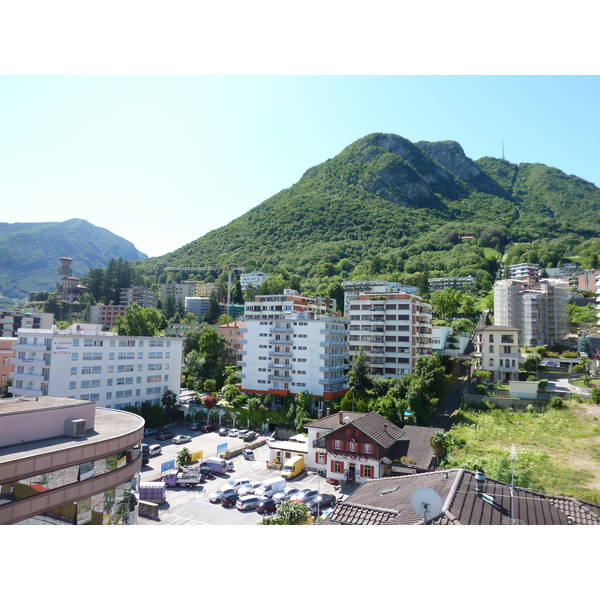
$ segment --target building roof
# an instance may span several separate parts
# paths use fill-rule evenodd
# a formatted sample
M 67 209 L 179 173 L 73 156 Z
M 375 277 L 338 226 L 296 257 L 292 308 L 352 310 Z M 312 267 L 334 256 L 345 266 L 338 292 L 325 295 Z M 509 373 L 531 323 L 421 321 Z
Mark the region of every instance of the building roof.
M 333 430 L 343 426 L 365 415 L 367 413 L 360 412 L 340 411 L 343 416 L 343 422 L 339 423 L 340 414 L 339 412 L 326 416 L 314 421 L 305 424 L 305 427 L 310 427 Z
M 539 492 L 516 487 L 511 498 L 511 485 L 486 478 L 481 494 L 477 492 L 474 472 L 456 469 L 370 480 L 365 482 L 345 500 L 338 503 L 333 512 L 324 519 L 323 524 L 334 525 L 350 524 L 355 525 L 407 525 L 422 524 L 424 518 L 412 509 L 410 499 L 413 492 L 421 488 L 430 488 L 439 494 L 443 503 L 442 513 L 430 520 L 430 525 L 501 525 L 512 524 L 511 505 L 514 510 L 514 523 L 529 525 L 554 525 L 563 524 L 600 525 L 600 506 L 571 498 L 547 495 Z
M 386 457 L 393 460 L 407 457 L 410 461 L 414 462 L 417 469 L 428 469 L 434 456 L 434 452 L 430 444 L 430 440 L 433 435 L 438 432 L 444 433 L 444 428 L 437 428 L 418 426 L 405 425 L 403 429 L 404 435 L 397 443 L 393 445 Z

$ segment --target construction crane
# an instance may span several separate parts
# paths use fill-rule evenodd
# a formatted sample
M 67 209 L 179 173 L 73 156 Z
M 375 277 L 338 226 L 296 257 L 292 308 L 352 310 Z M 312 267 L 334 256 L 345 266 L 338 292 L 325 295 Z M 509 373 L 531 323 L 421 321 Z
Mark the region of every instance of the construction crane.
M 181 267 L 165 267 L 164 270 L 177 271 L 212 271 L 214 270 L 229 271 L 228 276 L 227 301 L 227 313 L 229 316 L 230 309 L 231 297 L 232 271 L 238 271 L 242 272 L 246 269 L 243 267 L 193 267 L 183 266 Z

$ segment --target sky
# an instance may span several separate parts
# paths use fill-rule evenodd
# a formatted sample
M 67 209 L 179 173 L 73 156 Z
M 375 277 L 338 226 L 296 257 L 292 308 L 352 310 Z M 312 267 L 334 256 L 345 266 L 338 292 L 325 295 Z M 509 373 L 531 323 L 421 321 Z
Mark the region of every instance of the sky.
M 3 222 L 43 222 L 82 218 L 128 240 L 147 256 L 160 256 L 230 222 L 283 189 L 295 184 L 307 169 L 335 156 L 353 142 L 373 132 L 395 133 L 413 142 L 452 140 L 459 142 L 468 158 L 503 157 L 513 163 L 542 163 L 600 185 L 599 135 L 600 76 L 414 76 L 408 75 L 302 76 L 200 75 L 178 76 L 0 76 L 0 192 Z

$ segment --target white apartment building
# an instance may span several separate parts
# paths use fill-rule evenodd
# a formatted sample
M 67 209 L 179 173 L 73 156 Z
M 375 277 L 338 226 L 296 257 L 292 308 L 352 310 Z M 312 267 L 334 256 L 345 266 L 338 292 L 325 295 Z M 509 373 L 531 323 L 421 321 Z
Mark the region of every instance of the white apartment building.
M 404 292 L 410 294 L 417 294 L 418 288 L 414 286 L 410 286 L 396 282 L 390 282 L 379 280 L 373 281 L 360 280 L 356 281 L 343 282 L 341 284 L 345 291 L 344 300 L 344 316 L 349 317 L 349 307 L 350 301 L 357 299 L 360 293 L 393 293 Z
M 270 276 L 270 274 L 258 271 L 253 271 L 249 273 L 242 273 L 240 276 L 240 285 L 242 290 L 245 290 L 248 285 L 252 285 L 253 288 L 256 288 Z
M 528 282 L 511 279 L 497 281 L 494 285 L 494 325 L 511 326 L 521 330 L 521 343 L 530 346 L 546 345 L 551 346 L 562 341 L 569 331 L 568 306 L 568 284 L 564 281 L 552 279 L 543 279 L 538 283 L 531 286 Z
M 238 365 L 242 367 L 240 391 L 247 393 L 266 393 L 278 395 L 297 394 L 305 390 L 314 396 L 329 400 L 344 395 L 348 388 L 347 368 L 348 364 L 347 319 L 327 316 L 327 307 L 335 304 L 329 299 L 301 297 L 296 290 L 285 290 L 283 295 L 259 296 L 253 301 L 246 303 L 243 325 L 240 329 L 243 336 Z
M 169 389 L 179 396 L 180 390 L 182 355 L 182 340 L 177 338 L 120 336 L 113 332 L 103 332 L 100 325 L 84 324 L 74 324 L 64 330 L 51 329 L 45 330 L 21 328 L 18 332 L 18 341 L 13 347 L 15 354 L 11 376 L 13 384 L 8 391 L 14 395 L 23 396 L 54 396 L 90 400 L 105 408 L 121 408 L 128 405 L 140 406 L 143 401 L 159 403 L 163 393 Z
M 492 372 L 492 379 L 500 381 L 519 381 L 519 329 L 514 327 L 495 325 L 476 330 L 475 341 L 475 357 L 480 359 L 481 369 Z
M 350 322 L 349 328 L 350 354 L 355 355 L 362 347 L 370 364 L 371 374 L 389 377 L 400 377 L 412 373 L 418 358 L 423 355 L 432 353 L 432 306 L 422 301 L 420 297 L 407 293 L 370 294 L 360 293 L 357 298 L 350 301 L 348 310 Z
M 508 279 L 529 279 L 536 282 L 539 278 L 539 265 L 532 263 L 518 263 L 520 264 L 509 265 L 507 270 L 508 272 Z
M 197 287 L 200 282 L 196 281 L 184 281 L 180 283 L 170 282 L 160 284 L 160 299 L 163 304 L 166 300 L 168 295 L 172 295 L 176 301 L 184 302 L 186 297 L 192 297 L 197 295 Z
M 465 291 L 470 290 L 474 290 L 476 287 L 476 279 L 472 276 L 450 276 L 448 277 L 429 278 L 428 281 L 429 288 L 431 292 L 436 291 L 440 291 L 446 289 L 456 289 Z
M 53 313 L 43 313 L 18 309 L 0 309 L 0 336 L 10 338 L 16 336 L 18 329 L 22 327 L 37 329 L 51 328 L 53 323 L 54 317 Z
M 141 307 L 146 308 L 157 308 L 158 304 L 158 295 L 156 291 L 147 288 L 143 286 L 135 286 L 128 288 L 122 288 L 120 295 L 120 304 L 126 306 L 136 303 Z

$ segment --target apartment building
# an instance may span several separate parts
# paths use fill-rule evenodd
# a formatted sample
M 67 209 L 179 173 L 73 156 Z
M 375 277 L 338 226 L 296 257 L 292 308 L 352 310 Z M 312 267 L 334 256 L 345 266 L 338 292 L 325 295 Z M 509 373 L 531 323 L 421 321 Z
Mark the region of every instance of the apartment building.
M 492 379 L 499 381 L 519 381 L 519 337 L 520 331 L 517 327 L 495 325 L 477 329 L 475 333 L 475 357 L 480 359 L 481 369 L 492 372 Z
M 242 348 L 242 343 L 243 335 L 241 330 L 244 326 L 244 322 L 240 320 L 238 320 L 225 324 L 219 325 L 217 328 L 218 333 L 228 341 L 235 354 L 232 360 L 233 364 L 237 364 L 239 358 L 238 353 Z
M 135 286 L 128 288 L 122 288 L 120 295 L 120 304 L 126 306 L 136 303 L 141 307 L 146 308 L 157 308 L 158 304 L 158 295 L 156 291 L 147 288 L 143 286 Z
M 119 336 L 113 332 L 103 332 L 101 326 L 89 324 L 74 324 L 64 330 L 51 329 L 45 330 L 19 329 L 17 342 L 14 346 L 15 353 L 11 375 L 12 385 L 8 391 L 16 396 L 55 396 L 95 401 L 98 406 L 109 408 L 121 408 L 127 405 L 140 406 L 142 402 L 147 401 L 157 404 L 166 390 L 170 390 L 179 396 L 182 358 L 182 339 L 155 337 Z
M 521 343 L 531 346 L 546 345 L 551 346 L 562 341 L 569 331 L 568 308 L 568 285 L 565 281 L 550 279 L 544 279 L 533 285 L 528 282 L 511 279 L 497 281 L 494 286 L 494 325 L 511 326 L 521 330 Z
M 432 353 L 432 306 L 422 301 L 420 297 L 407 293 L 397 293 L 375 294 L 359 293 L 357 297 L 350 301 L 348 309 L 350 353 L 353 357 L 362 347 L 370 364 L 371 374 L 389 377 L 400 377 L 412 373 L 419 356 Z
M 248 285 L 252 285 L 255 289 L 270 276 L 270 274 L 258 271 L 253 271 L 249 273 L 242 273 L 240 276 L 240 285 L 242 290 L 246 289 Z
M 390 282 L 379 280 L 361 280 L 357 281 L 342 282 L 341 284 L 345 291 L 344 298 L 344 316 L 349 317 L 349 305 L 352 300 L 357 300 L 359 293 L 395 293 L 402 292 L 415 295 L 418 291 L 418 287 L 405 285 L 397 282 Z
M 6 385 L 9 379 L 12 368 L 12 361 L 14 354 L 13 344 L 17 341 L 17 338 L 1 337 L 0 340 L 0 386 Z
M 168 295 L 172 295 L 176 302 L 179 301 L 184 302 L 186 297 L 192 297 L 197 295 L 197 287 L 200 282 L 188 280 L 180 283 L 170 282 L 160 284 L 160 299 L 163 304 L 166 300 Z
M 539 265 L 532 263 L 518 263 L 520 264 L 509 265 L 507 268 L 508 279 L 527 279 L 531 281 L 538 281 L 539 277 Z
M 101 409 L 93 402 L 59 397 L 46 396 L 42 397 L 17 397 L 0 400 L 0 525 L 115 525 L 136 524 L 138 516 L 139 474 L 142 467 L 142 445 L 144 421 L 140 416 L 124 411 Z
M 112 328 L 116 325 L 116 319 L 117 315 L 125 316 L 126 306 L 118 305 L 91 305 L 89 311 L 89 324 L 98 324 L 102 326 L 104 330 L 108 330 Z
M 347 364 L 348 355 L 347 320 L 340 317 L 327 316 L 328 307 L 335 306 L 335 302 L 329 299 L 303 297 L 295 290 L 287 289 L 280 295 L 259 296 L 245 304 L 245 313 L 240 331 L 243 335 L 242 348 L 238 353 L 241 379 L 240 391 L 248 393 L 266 393 L 285 396 L 289 393 L 293 395 L 306 391 L 314 396 L 329 400 L 344 395 L 348 389 Z
M 210 307 L 210 299 L 207 297 L 186 297 L 184 300 L 184 304 L 186 313 L 191 313 L 195 315 L 200 323 L 205 315 L 206 317 L 209 313 Z
M 36 329 L 44 329 L 52 327 L 54 316 L 52 313 L 43 313 L 18 309 L 0 309 L 0 336 L 10 338 L 16 336 L 19 328 L 24 327 Z
M 455 276 L 457 277 L 447 277 L 429 278 L 428 281 L 430 292 L 441 291 L 445 289 L 455 289 L 465 291 L 474 290 L 476 287 L 476 281 L 474 276 L 467 276 L 461 277 Z

